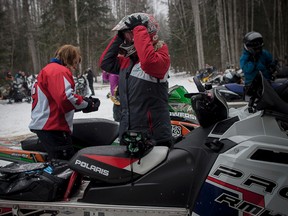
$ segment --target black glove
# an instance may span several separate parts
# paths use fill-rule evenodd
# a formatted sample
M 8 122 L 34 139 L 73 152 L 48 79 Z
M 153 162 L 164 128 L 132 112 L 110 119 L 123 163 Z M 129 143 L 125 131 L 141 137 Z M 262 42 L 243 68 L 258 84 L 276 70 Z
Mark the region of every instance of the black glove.
M 253 62 L 257 62 L 259 59 L 259 55 L 253 55 L 251 53 L 248 59 L 249 61 Z
M 82 110 L 83 113 L 87 113 L 97 111 L 100 105 L 100 100 L 98 98 L 88 97 L 90 98 L 85 97 L 84 99 L 87 103 L 88 101 L 88 106 Z
M 147 27 L 148 25 L 148 21 L 143 21 L 140 15 L 139 14 L 137 18 L 134 16 L 129 17 L 129 24 L 128 22 L 124 22 L 126 26 L 127 26 L 129 30 L 132 30 L 137 26 L 141 25 Z
M 121 31 L 117 31 L 119 32 L 117 33 L 119 38 L 123 41 L 125 40 L 125 39 L 124 35 L 123 30 L 119 30 Z

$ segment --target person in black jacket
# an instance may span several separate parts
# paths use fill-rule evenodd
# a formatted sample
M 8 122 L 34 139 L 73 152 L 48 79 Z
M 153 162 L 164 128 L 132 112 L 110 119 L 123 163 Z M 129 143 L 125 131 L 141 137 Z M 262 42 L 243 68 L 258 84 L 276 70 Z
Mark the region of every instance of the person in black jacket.
M 93 72 L 91 68 L 88 68 L 86 72 L 87 74 L 87 78 L 89 85 L 90 90 L 91 88 L 92 95 L 95 95 L 93 84 L 94 79 L 93 81 L 94 76 Z
M 158 35 L 159 25 L 152 15 L 141 13 L 135 13 L 123 18 L 112 30 L 117 32 L 103 53 L 99 61 L 101 69 L 110 73 L 119 74 L 119 91 L 121 106 L 121 115 L 119 133 L 120 142 L 125 139 L 125 133 L 131 131 L 140 131 L 147 135 L 149 139 L 153 140 L 155 145 L 172 147 L 173 143 L 170 118 L 168 106 L 168 73 L 170 65 L 170 59 L 168 47 L 164 42 L 158 39 Z M 124 50 L 125 55 L 118 55 L 120 50 Z

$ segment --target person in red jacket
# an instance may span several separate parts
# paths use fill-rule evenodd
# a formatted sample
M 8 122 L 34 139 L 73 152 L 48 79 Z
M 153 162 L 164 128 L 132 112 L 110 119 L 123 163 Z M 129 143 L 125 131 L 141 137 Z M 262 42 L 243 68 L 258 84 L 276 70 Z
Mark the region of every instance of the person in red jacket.
M 78 111 L 82 110 L 85 113 L 97 111 L 100 104 L 99 99 L 90 97 L 91 98 L 84 98 L 81 96 L 74 93 L 75 84 L 73 78 L 73 74 L 81 60 L 80 51 L 77 47 L 70 45 L 63 45 L 55 52 L 55 56 L 50 61 L 40 72 L 32 88 L 31 93 L 33 101 L 32 105 L 31 118 L 32 119 L 29 125 L 31 131 L 37 134 L 41 144 L 48 154 L 48 160 L 57 159 L 69 160 L 73 155 L 74 151 L 72 144 L 71 134 L 73 129 L 73 118 L 75 110 Z
M 156 145 L 172 146 L 172 139 L 171 126 L 168 105 L 168 72 L 170 65 L 170 59 L 167 45 L 162 41 L 158 39 L 158 35 L 159 25 L 152 15 L 144 13 L 134 13 L 123 18 L 112 30 L 117 31 L 117 35 L 115 35 L 101 56 L 100 61 L 100 67 L 104 70 L 110 73 L 119 74 L 119 93 L 121 104 L 121 116 L 119 132 L 120 143 L 124 139 L 123 135 L 130 131 L 139 132 L 146 135 Z M 124 52 L 124 56 L 118 55 L 119 51 Z

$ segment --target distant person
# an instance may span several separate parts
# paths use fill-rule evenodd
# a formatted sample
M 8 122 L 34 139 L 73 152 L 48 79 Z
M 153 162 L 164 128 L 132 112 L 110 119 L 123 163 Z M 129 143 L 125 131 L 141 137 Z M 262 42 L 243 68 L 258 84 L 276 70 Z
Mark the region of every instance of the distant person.
M 168 104 L 168 72 L 170 65 L 170 59 L 168 47 L 164 42 L 158 39 L 158 34 L 159 27 L 158 23 L 153 16 L 145 13 L 135 13 L 124 17 L 112 30 L 117 31 L 117 35 L 115 35 L 103 53 L 100 59 L 100 65 L 102 69 L 110 73 L 119 74 L 119 88 L 121 107 L 121 116 L 119 132 L 120 143 L 123 139 L 123 134 L 130 131 L 139 131 L 143 133 L 157 145 L 172 146 L 172 138 L 171 125 Z M 125 56 L 119 56 L 118 54 L 120 49 L 124 50 Z
M 205 64 L 205 68 L 209 75 L 210 74 L 212 73 L 217 70 L 216 69 L 215 67 L 208 64 Z
M 6 81 L 13 81 L 14 79 L 14 77 L 13 77 L 11 72 L 9 71 L 8 71 L 5 78 Z
M 268 80 L 272 80 L 272 72 L 273 74 L 272 68 L 275 68 L 275 64 L 277 64 L 273 60 L 272 54 L 268 51 L 264 49 L 263 50 L 264 43 L 262 35 L 260 33 L 252 31 L 253 32 L 249 32 L 244 36 L 243 43 L 244 48 L 242 54 L 240 58 L 240 67 L 244 73 L 245 83 L 246 86 L 251 84 L 253 80 L 259 72 L 260 71 L 261 71 L 264 77 Z
M 15 80 L 20 79 L 24 81 L 25 81 L 26 77 L 26 76 L 25 72 L 20 70 L 20 72 L 19 70 L 17 74 L 16 72 L 15 79 Z
M 33 101 L 32 105 L 31 120 L 29 127 L 31 131 L 37 134 L 41 144 L 48 154 L 48 160 L 57 159 L 69 160 L 73 155 L 74 151 L 72 144 L 71 134 L 73 129 L 73 120 L 74 112 L 82 110 L 85 113 L 97 111 L 100 104 L 99 99 L 93 98 L 83 98 L 82 96 L 75 94 L 75 85 L 73 77 L 73 73 L 77 68 L 81 60 L 80 52 L 77 47 L 70 45 L 64 45 L 57 49 L 54 56 L 50 61 L 40 72 L 32 88 L 32 97 Z
M 92 95 L 95 95 L 93 84 L 94 78 L 93 80 L 94 76 L 93 72 L 91 68 L 88 68 L 86 72 L 87 74 L 87 78 L 89 85 L 89 87 L 92 93 Z

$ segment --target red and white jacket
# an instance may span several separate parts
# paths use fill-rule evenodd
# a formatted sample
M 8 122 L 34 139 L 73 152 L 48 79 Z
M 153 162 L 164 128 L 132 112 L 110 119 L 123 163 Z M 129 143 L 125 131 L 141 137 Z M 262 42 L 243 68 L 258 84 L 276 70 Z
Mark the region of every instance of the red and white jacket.
M 71 71 L 66 67 L 58 63 L 52 62 L 45 66 L 40 72 L 35 83 L 33 85 L 32 92 L 31 92 L 33 101 L 32 106 L 31 118 L 31 122 L 29 125 L 30 130 L 46 130 L 63 131 L 67 132 L 72 133 L 73 127 L 73 118 L 75 109 L 80 110 L 86 108 L 88 104 L 81 95 L 74 94 L 75 85 Z
M 171 125 L 169 112 L 168 99 L 168 72 L 170 65 L 170 58 L 168 48 L 166 44 L 164 44 L 155 51 L 152 41 L 146 27 L 142 26 L 137 26 L 133 29 L 134 43 L 139 60 L 135 62 L 129 57 L 118 56 L 119 48 L 123 40 L 116 35 L 110 42 L 101 56 L 100 61 L 100 65 L 102 69 L 110 73 L 119 74 L 119 91 L 121 106 L 121 117 L 119 131 L 119 137 L 121 138 L 123 133 L 128 130 L 147 132 L 153 140 L 159 143 L 168 141 L 172 139 Z

